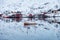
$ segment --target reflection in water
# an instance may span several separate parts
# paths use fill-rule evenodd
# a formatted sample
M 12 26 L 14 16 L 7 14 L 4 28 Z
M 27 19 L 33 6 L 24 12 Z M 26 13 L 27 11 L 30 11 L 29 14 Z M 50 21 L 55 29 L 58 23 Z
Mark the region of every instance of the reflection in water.
M 1 21 L 0 27 L 1 26 L 0 30 L 0 34 L 1 40 L 4 39 L 3 40 L 7 39 L 5 40 L 9 40 L 10 37 L 10 40 L 21 40 L 19 39 L 24 40 L 46 40 L 44 39 L 49 40 L 57 40 L 58 37 L 59 39 L 60 38 L 59 34 L 60 34 L 59 32 L 56 33 L 57 35 L 57 39 L 55 35 L 55 31 L 52 29 L 56 29 L 54 28 L 58 29 L 59 28 L 58 23 L 56 23 L 54 20 L 54 22 L 50 20 L 51 21 L 46 20 L 44 19 L 43 21 L 43 16 L 42 18 L 41 16 L 42 20 L 40 19 L 36 21 L 35 19 L 35 21 L 31 20 L 22 21 L 22 19 L 18 17 L 13 18 L 15 17 L 12 18 L 13 17 L 8 18 L 2 18 L 0 19 Z M 56 24 L 55 26 L 51 25 L 53 24 Z M 50 24 L 49 22 L 50 22 L 52 23 Z M 33 17 L 28 17 L 31 18 Z M 37 18 L 37 17 L 36 16 L 36 18 Z M 46 19 L 47 19 L 47 18 L 46 17 Z M 60 24 L 59 23 L 59 25 L 60 25 Z M 42 36 L 42 37 L 41 38 L 41 36 Z M 3 38 L 3 37 L 4 37 L 5 38 Z M 52 38 L 53 37 L 55 38 Z
M 59 28 L 56 34 L 58 39 L 59 40 L 60 40 L 60 30 Z

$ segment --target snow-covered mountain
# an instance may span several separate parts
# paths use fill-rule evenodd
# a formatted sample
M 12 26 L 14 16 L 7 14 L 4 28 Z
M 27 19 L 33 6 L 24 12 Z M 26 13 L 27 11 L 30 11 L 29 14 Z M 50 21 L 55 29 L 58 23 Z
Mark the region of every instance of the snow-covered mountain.
M 24 11 L 24 13 L 30 11 L 30 8 L 36 8 L 40 7 L 43 8 L 39 10 L 46 11 L 50 9 L 57 9 L 55 7 L 57 4 L 58 8 L 60 7 L 59 2 L 60 0 L 51 0 L 53 1 L 49 0 L 0 0 L 0 12 L 2 12 L 6 10 L 8 10 L 13 11 L 11 10 L 15 11 L 19 10 L 20 11 Z

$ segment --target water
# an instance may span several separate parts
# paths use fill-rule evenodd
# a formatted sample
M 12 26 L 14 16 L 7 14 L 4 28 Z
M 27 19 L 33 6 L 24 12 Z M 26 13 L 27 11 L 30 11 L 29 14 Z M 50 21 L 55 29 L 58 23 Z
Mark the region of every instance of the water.
M 54 27 L 55 24 L 51 23 L 53 24 L 48 24 L 50 23 L 43 21 L 39 21 L 42 22 L 40 23 L 44 25 L 42 25 L 38 26 L 40 25 L 33 26 L 29 26 L 25 27 L 23 25 L 23 21 L 21 22 L 8 22 L 0 21 L 0 40 L 59 40 L 60 36 L 58 38 L 59 33 L 60 34 L 57 30 L 59 28 Z M 38 22 L 38 21 L 37 20 L 37 22 Z M 44 23 L 44 22 L 45 22 L 46 23 Z M 56 34 L 57 34 L 57 35 L 56 36 Z

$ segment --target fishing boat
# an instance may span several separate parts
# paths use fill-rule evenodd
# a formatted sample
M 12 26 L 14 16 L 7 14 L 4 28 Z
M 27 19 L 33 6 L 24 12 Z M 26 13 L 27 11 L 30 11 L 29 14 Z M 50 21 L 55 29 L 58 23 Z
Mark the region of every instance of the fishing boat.
M 24 22 L 24 26 L 35 25 L 37 25 L 37 23 L 33 22 Z

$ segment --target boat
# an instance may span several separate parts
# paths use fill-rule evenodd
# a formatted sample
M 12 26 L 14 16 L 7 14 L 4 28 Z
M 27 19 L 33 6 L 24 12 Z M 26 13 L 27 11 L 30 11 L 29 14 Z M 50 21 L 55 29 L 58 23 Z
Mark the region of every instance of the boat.
M 24 26 L 36 25 L 38 24 L 34 22 L 24 22 Z

